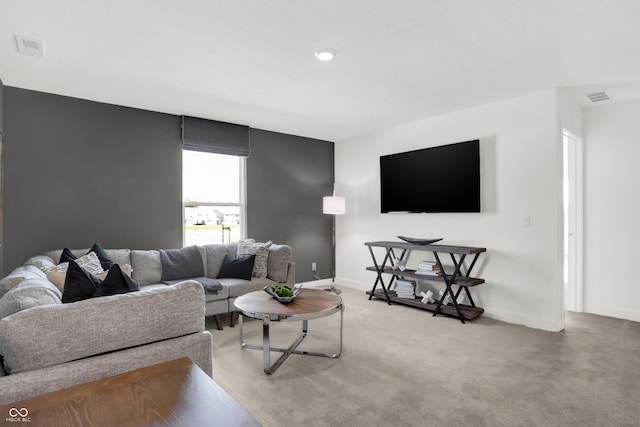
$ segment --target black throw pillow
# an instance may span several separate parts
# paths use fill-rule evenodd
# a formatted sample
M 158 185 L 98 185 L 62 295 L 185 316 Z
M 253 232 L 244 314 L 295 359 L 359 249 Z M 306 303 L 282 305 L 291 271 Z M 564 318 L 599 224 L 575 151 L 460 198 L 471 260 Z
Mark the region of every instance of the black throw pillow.
M 252 273 L 255 260 L 255 255 L 251 255 L 234 258 L 226 254 L 217 277 L 218 278 L 233 278 L 251 280 Z
M 73 260 L 69 260 L 69 265 L 67 269 L 63 291 L 62 300 L 63 303 L 71 303 L 84 300 L 93 297 L 96 291 L 101 284 L 100 279 L 82 268 Z
M 98 287 L 92 297 L 96 297 L 120 294 L 129 292 L 140 291 L 140 284 L 123 272 L 118 264 L 114 264 L 109 270 L 106 277 Z
M 88 252 L 94 252 L 100 260 L 103 270 L 110 270 L 114 264 L 113 262 L 105 250 L 101 246 L 97 241 L 91 248 Z
M 70 262 L 68 261 L 76 260 L 77 258 L 71 251 L 71 250 L 65 247 L 62 252 L 60 258 L 59 263 Z

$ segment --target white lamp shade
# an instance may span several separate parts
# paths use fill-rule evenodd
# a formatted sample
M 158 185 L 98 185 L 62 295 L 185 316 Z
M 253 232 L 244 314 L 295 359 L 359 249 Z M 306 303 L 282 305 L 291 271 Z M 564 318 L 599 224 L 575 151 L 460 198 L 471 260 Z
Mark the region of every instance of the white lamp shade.
M 346 210 L 346 201 L 345 197 L 335 196 L 324 196 L 323 199 L 323 214 L 345 214 Z

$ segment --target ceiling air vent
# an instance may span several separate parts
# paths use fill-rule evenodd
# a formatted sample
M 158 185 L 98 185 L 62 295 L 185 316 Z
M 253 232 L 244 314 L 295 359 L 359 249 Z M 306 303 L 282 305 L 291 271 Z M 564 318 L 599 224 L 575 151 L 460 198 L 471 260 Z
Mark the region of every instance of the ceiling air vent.
M 28 55 L 33 56 L 39 58 L 44 58 L 44 53 L 43 42 L 39 40 L 18 35 L 15 36 L 17 47 L 19 53 Z
M 598 92 L 591 93 L 586 95 L 589 99 L 592 102 L 596 102 L 603 101 L 611 99 L 605 91 L 600 91 Z

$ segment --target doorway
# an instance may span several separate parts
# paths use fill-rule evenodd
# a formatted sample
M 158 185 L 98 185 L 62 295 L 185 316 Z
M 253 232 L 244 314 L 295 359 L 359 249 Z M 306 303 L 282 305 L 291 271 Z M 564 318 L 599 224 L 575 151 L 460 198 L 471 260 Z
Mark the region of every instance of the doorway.
M 582 142 L 581 138 L 567 130 L 563 128 L 563 237 L 564 247 L 563 256 L 564 311 L 583 312 L 583 279 L 582 275 L 583 245 L 583 159 Z

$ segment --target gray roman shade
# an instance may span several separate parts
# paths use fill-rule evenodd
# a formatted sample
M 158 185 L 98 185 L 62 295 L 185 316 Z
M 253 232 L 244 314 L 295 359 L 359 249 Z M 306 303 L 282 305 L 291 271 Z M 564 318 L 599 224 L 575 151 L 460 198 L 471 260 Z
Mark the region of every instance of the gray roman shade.
M 186 116 L 182 116 L 182 132 L 183 148 L 189 150 L 231 155 L 248 157 L 250 153 L 250 140 L 249 127 L 247 126 L 198 118 Z

